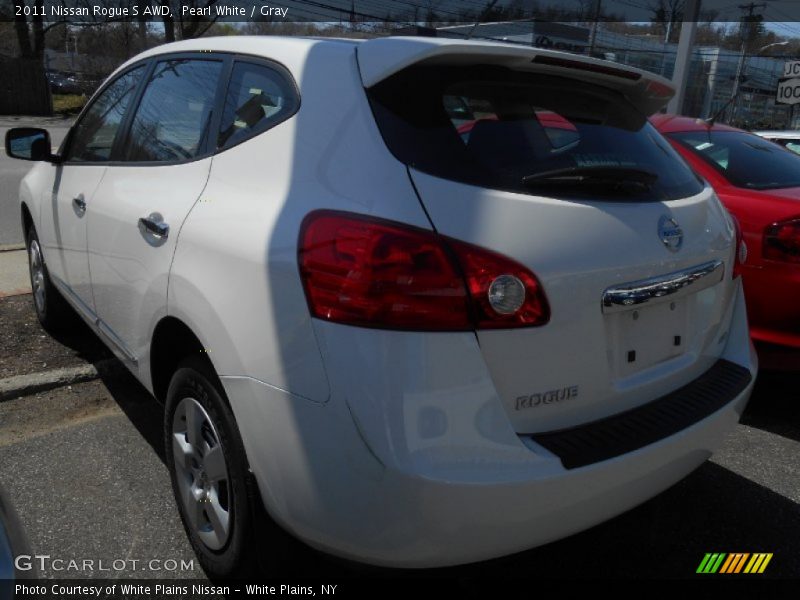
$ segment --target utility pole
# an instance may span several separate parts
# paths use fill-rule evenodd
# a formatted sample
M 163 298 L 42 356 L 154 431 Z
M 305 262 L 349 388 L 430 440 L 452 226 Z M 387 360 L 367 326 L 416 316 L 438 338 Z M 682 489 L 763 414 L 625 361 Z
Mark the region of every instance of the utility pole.
M 755 15 L 755 9 L 760 8 L 765 9 L 767 4 L 750 2 L 749 4 L 738 5 L 738 9 L 749 14 L 742 16 L 742 25 L 741 29 L 742 39 L 741 49 L 734 82 L 731 98 L 731 111 L 730 122 L 735 121 L 738 105 L 738 98 L 739 90 L 746 68 L 746 58 L 748 45 L 752 36 L 754 24 L 761 21 L 762 15 Z
M 597 32 L 599 24 L 598 25 L 601 13 L 601 0 L 595 0 L 593 17 L 590 31 L 590 35 L 588 55 L 592 57 L 596 43 Z
M 687 0 L 684 12 L 672 81 L 676 89 L 676 93 L 668 104 L 667 111 L 676 114 L 681 113 L 687 85 L 691 61 L 691 54 L 695 35 L 701 0 Z
M 465 39 L 470 39 L 481 23 L 494 7 L 498 0 L 492 0 L 487 6 L 473 25 L 471 29 L 466 33 Z

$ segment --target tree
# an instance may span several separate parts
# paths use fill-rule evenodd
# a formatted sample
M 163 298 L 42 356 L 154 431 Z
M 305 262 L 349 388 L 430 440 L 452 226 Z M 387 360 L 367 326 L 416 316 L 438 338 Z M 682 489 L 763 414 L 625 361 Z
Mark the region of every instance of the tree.
M 698 19 L 697 28 L 695 36 L 695 44 L 698 46 L 722 46 L 725 36 L 725 29 L 724 25 L 715 23 L 719 16 L 719 11 L 711 8 L 701 8 L 698 15 Z
M 188 14 L 184 16 L 181 8 L 185 6 L 194 9 L 211 9 L 217 4 L 218 0 L 160 0 L 160 5 L 171 9 L 161 16 L 164 29 L 164 42 L 171 42 L 177 39 L 188 39 L 200 37 L 216 22 L 216 18 L 204 16 L 200 14 Z
M 117 23 L 127 23 L 127 18 L 122 16 L 118 17 L 95 16 L 91 9 L 96 6 L 108 8 L 130 8 L 148 0 L 76 0 L 70 4 L 71 8 L 89 8 L 89 16 L 68 16 L 57 18 L 50 14 L 48 20 L 44 17 L 46 9 L 51 5 L 45 6 L 44 0 L 13 0 L 14 8 L 14 29 L 20 57 L 42 61 L 48 43 L 47 34 L 58 29 L 61 45 L 71 29 L 82 29 L 103 27 Z M 139 39 L 138 49 L 144 48 L 147 32 L 146 23 L 140 21 L 136 32 Z M 128 49 L 137 47 L 137 45 L 127 40 L 124 47 Z M 126 30 L 126 35 L 132 32 Z
M 45 31 L 43 19 L 44 5 L 43 0 L 34 0 L 30 26 L 24 12 L 26 5 L 25 0 L 14 0 L 14 7 L 15 11 L 14 20 L 15 31 L 21 56 L 22 58 L 43 60 L 45 45 Z
M 672 42 L 678 39 L 679 24 L 682 20 L 684 8 L 684 0 L 656 0 L 648 5 L 651 12 L 651 22 L 653 26 L 653 33 L 659 34 L 665 42 Z

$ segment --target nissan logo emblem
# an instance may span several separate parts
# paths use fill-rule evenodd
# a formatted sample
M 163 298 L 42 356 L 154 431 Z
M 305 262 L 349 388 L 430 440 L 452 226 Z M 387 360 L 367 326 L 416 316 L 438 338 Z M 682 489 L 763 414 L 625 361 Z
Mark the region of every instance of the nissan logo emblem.
M 682 247 L 683 241 L 683 232 L 678 223 L 674 218 L 665 215 L 660 218 L 658 225 L 658 232 L 659 238 L 667 249 L 673 252 L 677 252 Z

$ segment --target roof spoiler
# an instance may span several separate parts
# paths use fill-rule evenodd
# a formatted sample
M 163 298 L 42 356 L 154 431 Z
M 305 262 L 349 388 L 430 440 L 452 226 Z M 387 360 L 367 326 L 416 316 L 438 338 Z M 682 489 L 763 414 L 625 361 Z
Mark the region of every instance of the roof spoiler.
M 367 40 L 356 48 L 363 85 L 368 88 L 414 64 L 439 65 L 451 65 L 490 64 L 506 66 L 515 70 L 544 73 L 576 78 L 619 91 L 625 95 L 643 114 L 650 115 L 662 109 L 676 92 L 670 81 L 653 73 L 604 60 L 556 51 L 509 44 L 437 38 L 407 37 L 392 37 Z

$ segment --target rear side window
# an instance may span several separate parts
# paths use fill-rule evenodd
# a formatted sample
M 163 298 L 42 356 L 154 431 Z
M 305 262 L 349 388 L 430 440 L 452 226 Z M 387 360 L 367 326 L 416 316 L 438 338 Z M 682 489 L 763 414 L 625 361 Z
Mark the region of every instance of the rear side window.
M 225 97 L 225 103 L 220 131 L 217 138 L 217 148 L 224 149 L 237 144 L 274 126 L 292 116 L 299 108 L 299 98 L 293 83 L 277 70 L 263 65 L 246 62 L 236 62 L 232 71 L 230 82 Z
M 800 141 L 794 140 L 787 140 L 783 145 L 788 149 L 795 153 L 800 154 Z
M 143 73 L 145 67 L 139 66 L 120 76 L 102 91 L 87 110 L 73 131 L 72 139 L 67 150 L 66 160 L 77 162 L 102 162 L 110 159 L 113 144 L 120 125 Z
M 190 59 L 164 60 L 156 64 L 132 123 L 124 160 L 154 162 L 175 162 L 193 159 L 206 151 L 215 97 L 222 66 L 222 61 Z
M 378 125 L 390 150 L 402 162 L 433 175 L 485 187 L 548 196 L 611 200 L 665 200 L 699 194 L 704 185 L 650 123 L 620 93 L 567 78 L 517 72 L 497 67 L 412 67 L 374 86 L 368 92 Z
M 675 132 L 668 135 L 699 156 L 721 173 L 735 186 L 751 189 L 773 189 L 800 186 L 800 156 L 756 135 L 737 131 L 712 131 Z

